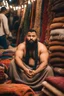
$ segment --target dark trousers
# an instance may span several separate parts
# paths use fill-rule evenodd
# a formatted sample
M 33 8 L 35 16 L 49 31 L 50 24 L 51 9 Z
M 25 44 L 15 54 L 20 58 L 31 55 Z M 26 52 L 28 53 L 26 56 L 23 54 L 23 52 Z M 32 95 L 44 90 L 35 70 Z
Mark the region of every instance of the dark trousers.
M 7 40 L 6 41 L 6 36 L 4 35 L 2 36 L 0 36 L 0 45 L 5 49 L 9 48 L 8 47 Z

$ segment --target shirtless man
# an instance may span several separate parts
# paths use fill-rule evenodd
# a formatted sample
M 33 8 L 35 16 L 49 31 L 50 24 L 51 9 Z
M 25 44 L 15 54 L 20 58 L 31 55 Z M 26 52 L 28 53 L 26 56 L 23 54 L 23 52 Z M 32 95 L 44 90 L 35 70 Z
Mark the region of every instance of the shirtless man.
M 52 69 L 48 64 L 48 58 L 49 56 L 48 51 L 45 45 L 39 42 L 38 40 L 36 31 L 32 29 L 33 30 L 29 30 L 26 35 L 26 39 L 23 43 L 19 44 L 16 51 L 14 60 L 12 60 L 12 61 L 9 68 L 9 74 L 10 78 L 14 81 L 13 82 L 23 83 L 28 85 L 34 89 L 36 89 L 42 86 L 42 81 L 48 76 L 53 76 L 53 72 Z

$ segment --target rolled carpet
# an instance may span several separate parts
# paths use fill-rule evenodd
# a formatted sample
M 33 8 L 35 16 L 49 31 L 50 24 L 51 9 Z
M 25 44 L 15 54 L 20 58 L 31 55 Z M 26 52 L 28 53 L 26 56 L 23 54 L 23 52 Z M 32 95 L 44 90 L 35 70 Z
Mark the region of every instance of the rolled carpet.
M 53 52 L 53 51 L 60 52 L 58 51 L 63 52 L 64 52 L 64 46 L 63 46 L 57 45 L 59 46 L 53 46 L 49 47 L 49 50 Z
M 23 84 L 0 84 L 0 95 L 5 96 L 5 95 L 8 96 L 6 95 L 11 96 L 13 95 L 14 96 L 35 96 L 35 92 L 28 86 Z
M 57 22 L 64 22 L 64 17 L 56 17 L 58 18 L 54 18 L 52 21 L 52 23 Z
M 54 46 L 57 45 L 55 46 L 59 45 L 64 46 L 64 42 L 62 41 L 57 40 L 53 41 L 49 41 L 49 46 Z
M 62 22 L 58 23 L 52 23 L 50 26 L 50 30 L 58 28 L 64 28 L 64 23 L 60 23 Z

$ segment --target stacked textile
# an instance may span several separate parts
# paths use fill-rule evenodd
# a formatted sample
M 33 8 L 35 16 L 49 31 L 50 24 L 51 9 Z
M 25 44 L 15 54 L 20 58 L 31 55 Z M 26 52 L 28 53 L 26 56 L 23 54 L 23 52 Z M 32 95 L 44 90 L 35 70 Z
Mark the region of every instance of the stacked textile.
M 49 27 L 48 26 L 49 30 L 48 28 L 49 32 L 48 30 L 49 36 L 48 35 L 49 39 L 49 53 L 50 51 L 49 63 L 53 68 L 55 75 L 56 76 L 51 77 L 47 77 L 45 81 L 42 82 L 42 84 L 44 88 L 42 88 L 42 93 L 46 95 L 44 96 L 64 96 L 64 76 L 63 78 L 64 74 L 64 0 L 49 0 L 50 8 L 50 9 L 53 14 L 54 15 L 50 17 L 53 17 Z
M 64 77 L 50 77 L 46 78 L 46 80 L 41 84 L 45 87 L 42 89 L 43 95 L 44 96 L 64 96 Z M 47 95 L 44 95 L 45 94 Z
M 64 0 L 60 0 L 54 1 L 56 0 L 50 0 L 51 7 L 51 11 L 55 13 L 54 19 L 53 17 L 51 24 L 50 25 L 50 31 L 49 46 L 50 56 L 50 60 L 49 60 L 51 65 L 54 67 L 54 72 L 58 74 L 56 75 L 60 75 L 64 76 L 64 9 L 63 11 L 64 7 Z
M 0 52 L 0 83 L 2 83 L 6 82 L 8 78 L 7 71 L 9 65 L 12 58 L 13 58 L 14 54 L 15 53 L 11 51 L 7 51 L 5 52 Z
M 0 87 L 0 96 L 35 96 L 35 92 L 28 86 L 23 84 L 1 84 Z
M 49 49 L 51 53 L 50 53 L 50 63 L 55 68 L 54 71 L 58 73 L 58 70 L 60 71 L 59 74 L 64 75 L 64 74 L 61 74 L 60 68 L 63 70 L 64 69 L 64 23 L 63 22 L 64 21 L 64 17 L 58 17 L 53 19 L 52 24 L 50 25 L 50 41 L 49 41 Z M 59 68 L 59 67 L 61 67 Z M 56 68 L 57 68 L 57 69 Z
M 14 56 L 15 53 L 11 51 L 5 51 L 7 52 L 0 53 L 0 64 L 4 64 L 8 67 L 10 63 L 10 62 Z
M 8 78 L 7 72 L 7 68 L 6 65 L 2 64 L 0 64 L 0 84 L 5 82 Z

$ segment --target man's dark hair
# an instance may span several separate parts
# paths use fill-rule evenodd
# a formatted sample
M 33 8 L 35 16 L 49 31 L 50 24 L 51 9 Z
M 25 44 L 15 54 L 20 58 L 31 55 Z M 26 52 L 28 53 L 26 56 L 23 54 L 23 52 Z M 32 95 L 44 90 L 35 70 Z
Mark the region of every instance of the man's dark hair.
M 1 10 L 1 12 L 3 12 L 7 10 L 5 7 L 2 7 Z
M 32 29 L 29 29 L 27 33 L 29 32 L 33 32 L 37 33 L 36 30 Z

